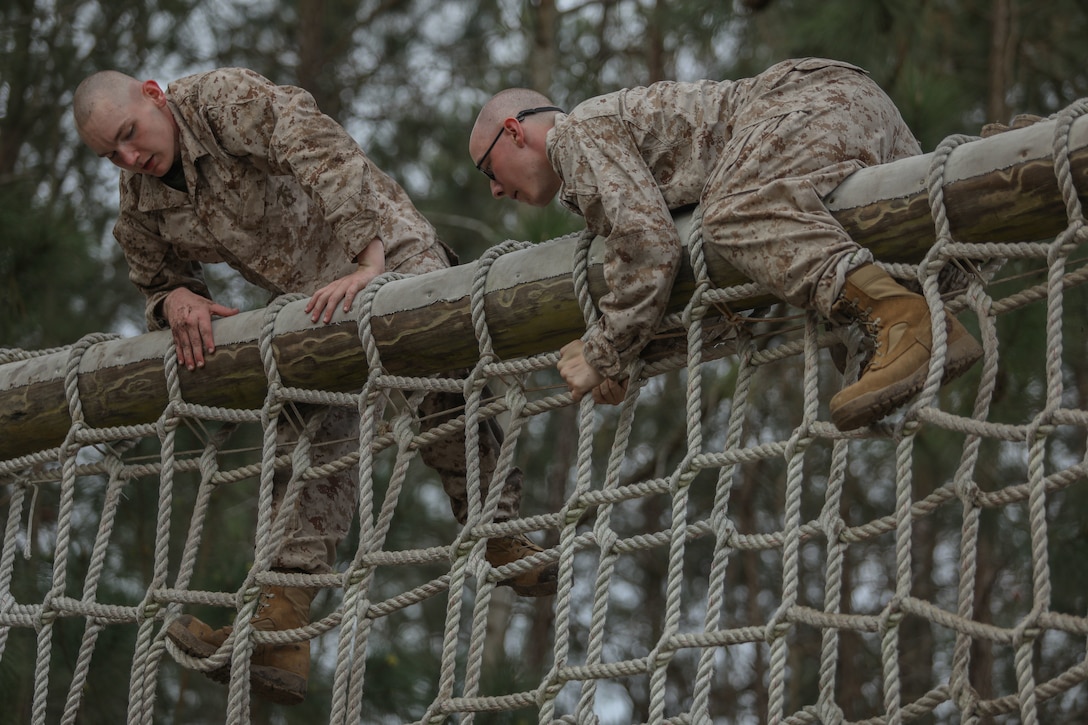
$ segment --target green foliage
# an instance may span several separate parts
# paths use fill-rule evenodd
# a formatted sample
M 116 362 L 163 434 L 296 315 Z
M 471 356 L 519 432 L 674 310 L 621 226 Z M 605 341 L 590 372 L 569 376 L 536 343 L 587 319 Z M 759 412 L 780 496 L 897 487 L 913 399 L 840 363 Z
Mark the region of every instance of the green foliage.
M 74 214 L 62 203 L 47 207 L 35 202 L 32 192 L 25 184 L 12 183 L 0 189 L 0 229 L 4 229 L 4 243 L 0 248 L 0 305 L 5 311 L 0 320 L 0 340 L 7 346 L 34 350 L 73 342 L 83 334 L 112 327 L 117 316 L 124 313 L 125 296 L 118 281 L 128 287 L 126 272 L 116 255 L 104 265 L 96 256 L 96 246 L 85 231 L 77 227 Z
M 82 335 L 124 327 L 142 329 L 142 303 L 127 280 L 127 269 L 113 245 L 102 245 L 116 210 L 116 170 L 83 148 L 73 132 L 68 105 L 77 83 L 92 72 L 106 68 L 135 69 L 152 56 L 171 53 L 185 37 L 170 30 L 179 18 L 184 19 L 196 3 L 183 0 L 159 3 L 100 3 L 93 0 L 30 0 L 0 5 L 0 225 L 0 303 L 5 311 L 0 319 L 0 346 L 38 348 L 72 342 Z

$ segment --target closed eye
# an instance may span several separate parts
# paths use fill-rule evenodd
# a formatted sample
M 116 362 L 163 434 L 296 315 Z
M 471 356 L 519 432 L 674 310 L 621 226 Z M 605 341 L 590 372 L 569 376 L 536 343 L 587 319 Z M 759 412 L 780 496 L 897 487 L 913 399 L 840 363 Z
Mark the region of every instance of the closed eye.
M 135 130 L 135 123 L 131 123 L 118 133 L 116 137 L 118 141 L 129 141 L 134 136 Z M 117 151 L 114 149 L 101 156 L 104 158 L 111 161 L 115 158 Z

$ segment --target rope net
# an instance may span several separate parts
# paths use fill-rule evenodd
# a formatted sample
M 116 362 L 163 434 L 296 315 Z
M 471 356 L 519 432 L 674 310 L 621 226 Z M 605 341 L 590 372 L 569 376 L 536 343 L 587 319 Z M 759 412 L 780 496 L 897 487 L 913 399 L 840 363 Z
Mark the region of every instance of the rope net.
M 945 326 L 938 323 L 931 371 L 924 389 L 905 409 L 869 429 L 843 435 L 828 420 L 825 403 L 844 381 L 820 349 L 841 344 L 850 349 L 845 380 L 859 372 L 857 339 L 809 314 L 777 308 L 721 324 L 723 308 L 758 291 L 753 285 L 718 290 L 708 281 L 697 227 L 689 246 L 697 287 L 684 312 L 666 319 L 680 351 L 634 369 L 628 398 L 615 409 L 572 403 L 553 373 L 558 354 L 499 361 L 491 349 L 481 294 L 490 262 L 519 245 L 501 245 L 484 256 L 472 295 L 480 361 L 463 379 L 387 376 L 369 328 L 369 304 L 382 281 L 369 287 L 358 327 L 371 372 L 361 392 L 342 394 L 288 388 L 279 381 L 268 341 L 285 297 L 267 308 L 261 345 L 268 373 L 268 396 L 260 409 L 218 409 L 182 400 L 172 350 L 163 359 L 171 400 L 153 425 L 95 430 L 81 419 L 78 385 L 67 385 L 74 429 L 63 446 L 0 463 L 6 520 L 0 570 L 0 653 L 6 667 L 34 671 L 29 721 L 73 723 L 96 704 L 90 676 L 99 661 L 116 655 L 111 629 L 130 632 L 128 722 L 183 721 L 189 671 L 231 666 L 219 721 L 250 723 L 249 654 L 261 642 L 314 639 L 314 671 L 326 673 L 329 686 L 308 696 L 325 701 L 328 721 L 503 721 L 502 712 L 541 722 L 773 723 L 1054 722 L 1088 711 L 1085 600 L 1071 559 L 1083 540 L 1088 402 L 1084 321 L 1084 216 L 1068 170 L 1068 128 L 1085 107 L 1082 101 L 1056 116 L 1054 167 L 1066 203 L 1068 226 L 1051 241 L 1011 244 L 962 244 L 950 235 L 942 194 L 945 161 L 967 137 L 948 138 L 935 155 L 928 186 L 938 240 L 921 264 L 888 266 L 894 277 L 917 282 L 937 320 L 945 303 L 979 334 L 985 359 L 960 380 L 941 389 Z M 479 420 L 499 419 L 505 434 L 495 478 L 521 464 L 535 494 L 521 518 L 494 524 L 498 486 L 481 498 L 479 468 L 469 456 L 470 508 L 466 526 L 410 527 L 397 512 L 443 508 L 415 453 L 427 441 L 463 428 L 470 452 Z M 289 511 L 305 483 L 354 466 L 360 478 L 355 525 L 331 575 L 284 573 L 270 569 L 289 517 L 273 515 L 272 476 L 277 467 L 292 472 L 280 511 Z M 258 632 L 250 624 L 261 585 L 321 586 L 310 625 L 284 633 Z M 358 449 L 328 464 L 313 465 L 312 423 L 299 409 L 316 404 L 359 411 Z M 189 658 L 164 636 L 169 622 L 194 608 L 235 624 L 235 635 L 210 659 Z M 559 562 L 558 594 L 549 600 L 518 600 L 496 583 L 545 560 Z M 414 669 L 415 711 L 389 709 L 398 654 L 409 643 L 431 652 L 432 669 Z M 487 538 L 525 532 L 548 544 L 545 553 L 495 570 L 483 557 Z M 421 434 L 418 401 L 432 390 L 464 393 L 465 407 L 455 420 Z M 116 549 L 146 543 L 140 572 L 118 575 Z M 574 280 L 588 320 L 594 314 L 585 281 L 588 238 L 582 238 Z M 241 521 L 227 551 L 201 546 L 210 529 Z M 215 587 L 202 585 L 231 558 L 244 574 Z M 277 448 L 274 430 L 292 420 L 300 433 L 293 449 Z M 147 535 L 115 526 L 124 507 L 136 508 Z M 550 466 L 526 460 L 526 448 L 545 437 Z M 60 629 L 75 624 L 82 632 L 77 652 L 61 646 Z M 103 337 L 91 336 L 68 349 L 73 377 L 84 349 Z M 1037 374 L 1021 387 L 1004 372 L 1011 365 Z M 427 632 L 422 611 L 445 627 Z M 4 363 L 36 354 L 9 350 Z

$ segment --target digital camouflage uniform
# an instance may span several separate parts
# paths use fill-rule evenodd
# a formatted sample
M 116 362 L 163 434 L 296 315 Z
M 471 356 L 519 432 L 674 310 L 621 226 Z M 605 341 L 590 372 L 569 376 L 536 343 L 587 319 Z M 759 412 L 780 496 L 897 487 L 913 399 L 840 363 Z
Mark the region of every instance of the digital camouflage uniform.
M 561 178 L 560 202 L 585 218 L 588 230 L 607 238 L 604 272 L 609 291 L 600 301 L 600 320 L 585 336 L 585 360 L 605 376 L 618 379 L 655 332 L 663 314 L 681 256 L 681 243 L 669 210 L 697 203 L 703 205 L 702 233 L 706 254 L 719 256 L 787 302 L 830 317 L 847 273 L 873 257 L 854 242 L 820 201 L 855 170 L 921 153 L 920 147 L 889 98 L 859 67 L 822 58 L 784 61 L 753 78 L 735 81 L 663 82 L 600 96 L 581 103 L 568 114 L 558 114 L 546 140 L 549 160 Z
M 277 85 L 245 69 L 220 69 L 183 78 L 167 86 L 168 105 L 180 129 L 179 144 L 187 191 L 179 191 L 148 175 L 122 172 L 120 212 L 114 231 L 130 267 L 130 278 L 147 297 L 146 316 L 150 330 L 166 328 L 159 306 L 169 292 L 181 286 L 209 298 L 200 263 L 226 262 L 251 282 L 275 295 L 290 293 L 310 294 L 357 269 L 355 257 L 376 237 L 384 244 L 387 271 L 416 274 L 449 267 L 450 259 L 431 226 L 396 182 L 377 168 L 341 126 L 320 112 L 312 96 L 300 88 Z M 334 559 L 335 547 L 348 531 L 356 505 L 357 472 L 351 470 L 307 483 L 284 545 L 274 560 L 274 567 L 326 573 Z M 422 451 L 424 461 L 439 472 L 458 521 L 464 522 L 467 511 L 464 438 L 449 438 Z M 357 412 L 332 407 L 314 442 L 312 464 L 318 466 L 357 449 Z M 491 421 L 481 426 L 480 462 L 485 482 L 494 469 L 502 434 Z M 520 500 L 521 472 L 514 470 L 505 484 L 496 520 L 516 517 Z M 419 411 L 432 426 L 443 420 L 440 413 L 464 404 L 455 394 L 428 395 Z M 288 423 L 280 426 L 280 444 L 289 444 L 296 434 Z M 278 470 L 276 478 L 278 500 L 289 474 Z

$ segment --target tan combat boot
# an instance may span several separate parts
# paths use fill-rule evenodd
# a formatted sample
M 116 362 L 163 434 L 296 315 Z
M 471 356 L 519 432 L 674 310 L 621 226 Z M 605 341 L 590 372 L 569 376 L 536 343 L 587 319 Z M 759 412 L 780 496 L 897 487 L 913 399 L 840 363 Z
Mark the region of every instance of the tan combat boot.
M 557 590 L 558 565 L 553 562 L 547 563 L 513 577 L 499 582 L 499 586 L 510 586 L 517 595 L 528 597 L 537 597 L 553 595 Z M 523 535 L 517 535 L 488 539 L 485 558 L 494 567 L 500 567 L 544 550 Z
M 875 422 L 919 392 L 924 386 L 928 371 L 932 342 L 929 310 L 923 296 L 907 291 L 876 265 L 866 264 L 852 271 L 847 277 L 834 311 L 859 322 L 874 344 L 874 351 L 857 382 L 837 393 L 830 402 L 831 419 L 840 430 L 849 431 Z M 946 312 L 947 348 L 943 382 L 948 382 L 969 369 L 983 354 L 980 345 L 954 317 Z
M 300 703 L 305 698 L 310 664 L 310 641 L 304 641 L 285 644 L 259 644 L 255 646 L 250 665 L 251 690 L 254 694 L 278 704 L 291 705 Z M 261 631 L 279 631 L 298 628 L 309 624 L 309 606 L 317 591 L 311 588 L 269 586 L 262 589 L 257 610 L 251 621 L 254 628 Z M 167 631 L 167 636 L 183 651 L 191 656 L 204 658 L 212 656 L 232 632 L 231 626 L 213 630 L 200 620 L 188 615 L 183 615 L 173 622 Z M 229 661 L 224 667 L 204 673 L 210 678 L 221 683 L 229 683 L 230 667 Z

